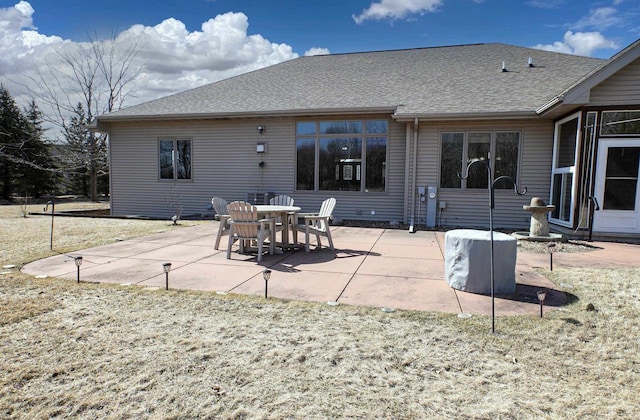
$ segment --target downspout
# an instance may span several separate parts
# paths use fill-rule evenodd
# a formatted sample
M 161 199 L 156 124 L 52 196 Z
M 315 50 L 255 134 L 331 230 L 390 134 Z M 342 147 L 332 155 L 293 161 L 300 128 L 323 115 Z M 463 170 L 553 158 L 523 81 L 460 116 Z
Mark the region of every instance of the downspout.
M 418 130 L 419 120 L 417 116 L 414 120 L 413 136 L 412 159 L 412 172 L 410 182 L 410 189 L 409 193 L 410 195 L 411 211 L 409 233 L 415 233 L 416 231 L 414 223 L 415 221 L 415 201 L 416 191 L 415 184 L 416 186 L 417 168 L 417 152 Z
M 113 217 L 113 193 L 112 195 L 113 189 L 113 183 L 112 178 L 113 180 L 112 173 L 113 175 L 112 166 L 112 154 L 111 129 L 112 125 L 108 123 L 107 137 L 108 135 L 108 155 L 109 177 L 109 201 L 110 205 L 109 214 Z

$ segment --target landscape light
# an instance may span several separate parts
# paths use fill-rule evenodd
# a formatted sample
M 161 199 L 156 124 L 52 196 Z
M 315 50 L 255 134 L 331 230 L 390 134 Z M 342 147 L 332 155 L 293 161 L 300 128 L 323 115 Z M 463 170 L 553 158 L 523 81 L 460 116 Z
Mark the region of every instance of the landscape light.
M 265 283 L 265 299 L 269 298 L 268 297 L 268 282 L 270 278 L 271 272 L 271 270 L 270 269 L 267 269 L 263 270 L 263 276 Z
M 80 281 L 80 267 L 82 264 L 83 258 L 82 256 L 78 256 L 74 258 L 74 261 L 77 268 L 77 283 L 81 282 Z
M 165 274 L 165 289 L 168 290 L 169 288 L 168 277 L 169 279 L 169 273 L 171 269 L 172 264 L 168 262 L 164 263 L 163 264 L 163 270 Z
M 550 271 L 553 271 L 553 251 L 555 250 L 556 244 L 555 242 L 549 242 L 547 245 L 548 248 L 550 253 Z
M 542 319 L 543 315 L 543 303 L 546 297 L 546 292 L 544 291 L 538 291 L 537 294 L 540 304 L 540 316 Z

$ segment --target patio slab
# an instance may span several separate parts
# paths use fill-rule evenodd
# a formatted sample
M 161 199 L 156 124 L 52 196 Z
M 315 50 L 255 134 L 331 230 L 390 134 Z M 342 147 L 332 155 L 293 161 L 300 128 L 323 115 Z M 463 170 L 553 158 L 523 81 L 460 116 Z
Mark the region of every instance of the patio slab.
M 347 304 L 380 307 L 409 310 L 423 310 L 427 307 L 432 311 L 456 313 L 460 311 L 454 291 L 444 281 L 433 279 L 379 275 L 355 275 L 345 289 L 339 301 Z
M 263 269 L 270 268 L 272 272 L 268 287 L 269 297 L 316 302 L 336 301 L 345 304 L 413 310 L 491 315 L 491 296 L 461 292 L 450 288 L 444 279 L 444 232 L 421 231 L 411 234 L 404 230 L 355 228 L 341 226 L 332 228 L 335 250 L 330 250 L 325 237 L 322 248 L 307 253 L 302 250 L 280 252 L 274 255 L 265 254 L 259 264 L 255 254 L 239 254 L 235 245 L 230 259 L 226 259 L 226 236 L 222 241 L 223 250 L 213 250 L 218 226 L 217 221 L 199 225 L 78 251 L 68 255 L 58 255 L 28 264 L 22 269 L 26 274 L 76 279 L 74 256 L 82 256 L 81 281 L 128 283 L 144 286 L 164 288 L 165 280 L 162 263 L 171 261 L 172 269 L 169 275 L 169 288 L 174 289 L 264 295 Z M 507 296 L 495 296 L 496 316 L 538 313 L 537 291 L 543 289 L 549 294 L 544 306 L 553 308 L 566 304 L 566 294 L 536 271 L 536 267 L 549 268 L 549 255 L 518 252 L 516 271 L 517 292 Z M 593 243 L 594 249 L 587 252 L 554 254 L 554 267 L 640 267 L 640 245 L 612 243 Z

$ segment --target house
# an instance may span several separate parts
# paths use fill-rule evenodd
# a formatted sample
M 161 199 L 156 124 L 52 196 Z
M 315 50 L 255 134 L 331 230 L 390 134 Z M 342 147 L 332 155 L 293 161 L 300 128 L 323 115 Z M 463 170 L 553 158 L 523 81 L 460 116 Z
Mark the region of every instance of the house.
M 576 234 L 640 235 L 640 195 L 638 191 L 638 158 L 640 146 L 640 40 L 607 61 L 501 44 L 482 44 L 303 57 L 97 117 L 98 129 L 110 134 L 111 211 L 115 215 L 137 215 L 169 218 L 178 205 L 184 214 L 202 214 L 213 196 L 240 201 L 263 191 L 291 195 L 306 212 L 317 209 L 324 198 L 334 196 L 338 201 L 334 215 L 344 220 L 398 221 L 413 225 L 460 227 L 488 227 L 487 165 L 473 165 L 466 179 L 460 179 L 467 162 L 480 158 L 490 163 L 494 177 L 509 176 L 529 193 L 518 197 L 511 182 L 495 182 L 494 226 L 507 229 L 527 228 L 530 216 L 522 208 L 533 197 L 541 197 L 557 207 L 549 216 L 554 229 Z

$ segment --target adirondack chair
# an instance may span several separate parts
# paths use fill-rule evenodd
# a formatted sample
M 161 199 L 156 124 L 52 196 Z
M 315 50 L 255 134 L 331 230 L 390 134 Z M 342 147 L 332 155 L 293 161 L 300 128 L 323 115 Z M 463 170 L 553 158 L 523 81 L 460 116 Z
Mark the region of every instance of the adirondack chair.
M 273 197 L 269 199 L 269 204 L 271 205 L 294 206 L 294 199 L 287 195 L 278 195 Z M 291 226 L 295 221 L 295 213 L 289 213 L 288 216 L 287 221 L 282 221 L 279 216 L 276 220 L 276 230 L 281 232 L 284 228 L 283 223 L 289 223 Z M 288 237 L 287 237 L 285 242 L 288 242 Z
M 270 244 L 270 253 L 272 256 L 275 252 L 275 223 L 274 219 L 258 219 L 258 214 L 256 208 L 249 203 L 241 201 L 236 201 L 229 204 L 227 207 L 230 218 L 229 220 L 230 230 L 227 251 L 227 259 L 230 259 L 231 250 L 234 242 L 240 240 L 240 251 L 244 252 L 245 246 L 245 242 L 256 241 L 258 246 L 258 263 L 262 260 L 263 249 L 265 240 L 269 240 Z
M 320 249 L 322 245 L 321 243 L 320 236 L 326 236 L 329 242 L 330 249 L 334 250 L 334 247 L 329 226 L 329 222 L 336 204 L 336 199 L 332 197 L 324 200 L 318 213 L 298 213 L 297 216 L 298 222 L 294 226 L 294 240 L 297 244 L 297 231 L 305 232 L 305 248 L 306 252 L 310 252 L 310 243 L 309 238 L 310 234 L 316 235 L 317 244 L 316 245 L 316 249 Z
M 269 204 L 272 205 L 294 206 L 294 200 L 292 197 L 285 195 L 278 195 L 273 197 L 269 200 Z
M 214 209 L 216 213 L 215 217 L 219 222 L 219 227 L 215 243 L 214 249 L 219 250 L 219 247 L 222 236 L 228 234 L 230 229 L 229 222 L 229 216 L 227 208 L 228 203 L 223 199 L 219 197 L 213 197 L 211 202 Z

